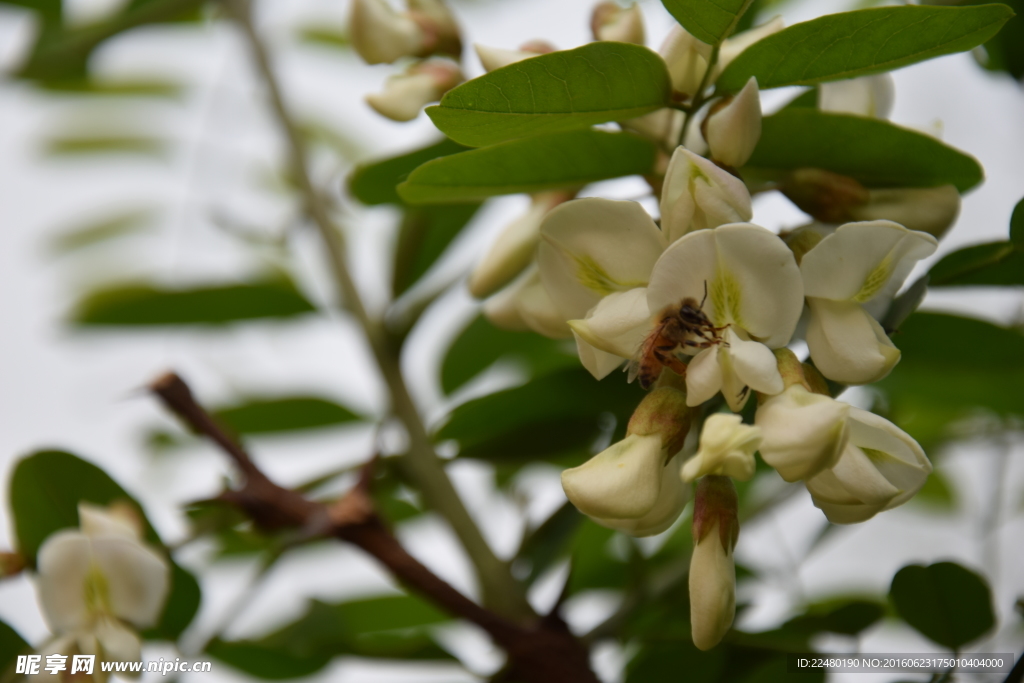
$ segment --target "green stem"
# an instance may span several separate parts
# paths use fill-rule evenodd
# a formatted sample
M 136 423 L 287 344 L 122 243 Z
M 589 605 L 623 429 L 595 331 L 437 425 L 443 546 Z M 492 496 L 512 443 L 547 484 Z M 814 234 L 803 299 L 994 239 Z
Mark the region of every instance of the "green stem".
M 323 200 L 310 179 L 305 148 L 298 129 L 288 111 L 266 50 L 253 25 L 249 0 L 224 0 L 246 37 L 259 73 L 267 88 L 275 118 L 288 143 L 292 166 L 305 209 L 318 231 L 325 245 L 331 271 L 346 307 L 362 328 L 390 394 L 391 410 L 407 430 L 410 443 L 409 451 L 402 459 L 402 468 L 407 477 L 419 488 L 427 505 L 446 519 L 461 542 L 477 571 L 485 605 L 502 615 L 518 619 L 534 616 L 520 585 L 512 576 L 508 565 L 495 555 L 460 499 L 433 447 L 430 437 L 409 392 L 399 365 L 400 346 L 381 322 L 367 312 L 347 266 L 346 249 L 342 232 L 332 219 Z
M 715 45 L 712 49 L 705 72 L 695 94 L 688 111 L 685 111 L 685 116 L 679 139 L 679 145 L 684 145 L 688 130 L 692 120 L 697 114 L 707 99 L 705 95 L 712 74 L 718 59 L 720 49 L 720 45 Z

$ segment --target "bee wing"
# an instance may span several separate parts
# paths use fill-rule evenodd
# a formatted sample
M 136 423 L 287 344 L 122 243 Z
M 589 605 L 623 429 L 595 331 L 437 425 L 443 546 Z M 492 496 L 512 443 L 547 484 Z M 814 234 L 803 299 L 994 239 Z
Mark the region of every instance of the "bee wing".
M 627 373 L 627 382 L 632 383 L 638 376 L 643 366 L 643 362 L 648 352 L 652 337 L 649 336 L 641 341 L 629 362 L 624 369 Z

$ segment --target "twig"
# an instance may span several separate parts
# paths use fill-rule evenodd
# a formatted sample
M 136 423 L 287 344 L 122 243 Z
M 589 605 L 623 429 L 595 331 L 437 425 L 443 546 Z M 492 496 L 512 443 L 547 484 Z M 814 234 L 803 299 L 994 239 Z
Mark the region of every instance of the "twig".
M 265 47 L 252 22 L 249 0 L 223 0 L 226 6 L 245 35 L 260 75 L 267 88 L 271 105 L 279 126 L 287 140 L 294 174 L 307 212 L 325 244 L 331 270 L 345 305 L 363 329 L 390 394 L 392 412 L 399 418 L 409 435 L 410 448 L 402 463 L 403 471 L 421 491 L 428 506 L 443 516 L 451 526 L 476 568 L 485 604 L 511 617 L 526 619 L 534 616 L 520 585 L 512 576 L 508 565 L 495 555 L 460 499 L 432 445 L 429 435 L 407 388 L 399 366 L 399 344 L 380 321 L 373 319 L 366 310 L 346 264 L 346 251 L 342 233 L 332 219 L 321 197 L 310 179 L 305 149 L 299 130 L 289 113 Z
M 195 430 L 215 441 L 246 474 L 241 487 L 220 496 L 241 508 L 262 529 L 296 528 L 312 537 L 333 537 L 356 545 L 378 560 L 403 584 L 428 598 L 447 612 L 477 625 L 508 653 L 511 680 L 524 680 L 539 683 L 599 683 L 589 666 L 587 650 L 575 639 L 561 619 L 553 615 L 525 626 L 476 604 L 436 575 L 406 552 L 375 512 L 369 490 L 374 460 L 364 467 L 359 483 L 341 499 L 328 505 L 308 500 L 300 493 L 280 487 L 263 474 L 240 445 L 224 431 L 196 401 L 185 382 L 175 374 L 169 372 L 151 385 L 152 392 Z

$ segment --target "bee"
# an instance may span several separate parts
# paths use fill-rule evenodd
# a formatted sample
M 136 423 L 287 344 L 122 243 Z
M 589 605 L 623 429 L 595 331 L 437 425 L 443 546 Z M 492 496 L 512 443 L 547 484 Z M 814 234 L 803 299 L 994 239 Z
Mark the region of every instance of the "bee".
M 727 326 L 716 327 L 702 310 L 707 296 L 706 282 L 704 297 L 700 303 L 692 298 L 686 298 L 677 306 L 668 306 L 659 313 L 654 328 L 641 343 L 634 357 L 627 367 L 629 383 L 638 378 L 642 387 L 647 390 L 658 378 L 665 367 L 684 377 L 686 372 L 686 365 L 675 354 L 679 347 L 703 349 L 722 342 L 720 334 Z

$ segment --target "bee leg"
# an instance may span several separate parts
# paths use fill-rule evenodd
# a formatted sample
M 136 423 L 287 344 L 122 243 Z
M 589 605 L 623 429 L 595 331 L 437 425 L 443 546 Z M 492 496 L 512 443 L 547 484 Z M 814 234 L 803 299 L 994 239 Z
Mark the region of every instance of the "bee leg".
M 662 347 L 654 350 L 653 354 L 660 363 L 682 377 L 686 376 L 687 365 L 681 361 L 674 355 L 671 352 L 675 347 L 668 348 Z
M 739 393 L 737 397 L 739 401 L 745 400 L 750 390 L 750 386 L 745 386 Z

